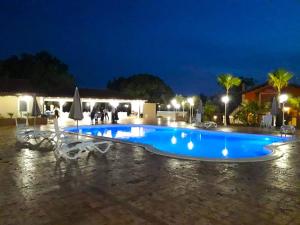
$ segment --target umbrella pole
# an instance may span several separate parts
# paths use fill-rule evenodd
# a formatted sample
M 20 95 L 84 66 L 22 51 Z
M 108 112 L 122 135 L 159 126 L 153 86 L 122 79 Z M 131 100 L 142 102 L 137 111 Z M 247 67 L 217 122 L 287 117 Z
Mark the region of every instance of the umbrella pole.
M 78 138 L 79 134 L 78 123 L 78 119 L 77 121 L 77 140 Z

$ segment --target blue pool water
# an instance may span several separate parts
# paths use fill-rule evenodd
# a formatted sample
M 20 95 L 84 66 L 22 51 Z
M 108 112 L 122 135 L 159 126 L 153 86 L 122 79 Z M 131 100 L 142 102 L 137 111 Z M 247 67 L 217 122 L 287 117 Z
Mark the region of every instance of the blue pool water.
M 100 125 L 98 126 L 81 126 L 79 129 L 79 133 L 96 136 L 101 136 L 136 143 L 150 145 L 160 152 L 166 154 L 176 155 L 182 157 L 212 159 L 219 159 L 223 160 L 230 159 L 236 159 L 255 158 L 269 155 L 273 152 L 265 147 L 266 146 L 276 142 L 283 142 L 288 139 L 276 136 L 264 135 L 233 133 L 193 129 L 143 125 Z M 66 128 L 66 131 L 77 132 L 77 128 Z

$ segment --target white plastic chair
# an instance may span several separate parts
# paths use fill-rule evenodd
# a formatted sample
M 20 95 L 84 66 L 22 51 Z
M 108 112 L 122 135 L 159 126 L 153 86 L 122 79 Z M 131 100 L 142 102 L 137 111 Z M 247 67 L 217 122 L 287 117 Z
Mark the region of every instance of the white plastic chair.
M 284 133 L 285 136 L 288 134 L 294 135 L 296 131 L 295 127 L 291 125 L 282 125 L 280 128 L 281 137 Z

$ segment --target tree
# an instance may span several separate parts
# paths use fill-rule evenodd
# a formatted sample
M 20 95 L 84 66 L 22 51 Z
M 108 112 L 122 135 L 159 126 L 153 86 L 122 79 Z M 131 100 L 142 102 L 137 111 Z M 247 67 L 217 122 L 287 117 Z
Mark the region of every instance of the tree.
M 174 94 L 172 90 L 163 80 L 156 76 L 148 74 L 137 74 L 127 78 L 121 77 L 108 82 L 107 87 L 109 89 L 119 91 L 131 97 L 144 99 L 150 102 L 163 103 L 167 104 L 170 100 Z
M 240 85 L 241 83 L 241 79 L 230 74 L 222 74 L 224 75 L 220 75 L 217 79 L 219 84 L 222 86 L 226 89 L 226 93 L 227 99 L 228 99 L 229 90 L 233 87 L 236 87 Z M 226 127 L 227 123 L 227 108 L 228 100 L 227 101 L 226 103 L 225 101 L 224 116 L 225 117 L 224 124 Z
M 42 51 L 35 54 L 23 54 L 20 56 L 13 56 L 7 59 L 0 61 L 0 78 L 9 79 L 25 79 L 42 91 L 54 91 L 60 89 L 64 89 L 73 88 L 75 85 L 75 81 L 73 75 L 70 74 L 68 70 L 68 66 L 62 62 L 57 58 L 46 51 Z
M 225 88 L 226 90 L 226 95 L 230 94 L 229 93 L 229 91 L 232 87 L 236 86 L 239 86 L 241 83 L 241 79 L 230 74 L 224 74 L 220 75 L 217 79 L 219 84 Z
M 288 99 L 288 103 L 296 110 L 297 126 L 300 124 L 299 118 L 300 102 L 300 97 L 291 97 Z
M 270 110 L 270 105 L 268 104 L 259 105 L 258 102 L 254 101 L 246 101 L 241 104 L 241 105 L 238 112 L 235 114 L 234 119 L 238 119 L 240 121 L 245 125 L 258 125 L 258 120 L 259 114 L 263 114 Z
M 277 91 L 278 97 L 281 93 L 281 90 L 288 85 L 289 80 L 293 77 L 293 74 L 283 69 L 279 69 L 273 72 L 268 74 L 268 80 L 270 85 L 274 87 Z
M 213 119 L 213 117 L 219 110 L 218 106 L 211 101 L 209 100 L 205 103 L 204 108 L 204 120 L 208 121 L 212 121 Z

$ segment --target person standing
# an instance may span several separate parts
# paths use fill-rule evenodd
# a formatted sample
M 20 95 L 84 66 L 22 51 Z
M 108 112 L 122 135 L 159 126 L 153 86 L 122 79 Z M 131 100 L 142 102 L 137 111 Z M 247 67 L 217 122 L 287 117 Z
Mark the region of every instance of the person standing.
M 94 123 L 95 116 L 96 112 L 94 108 L 93 107 L 91 114 L 90 113 L 91 121 L 92 126 Z
M 54 109 L 54 115 L 57 120 L 59 117 L 59 111 L 57 107 Z
M 111 118 L 113 125 L 115 122 L 115 114 L 116 110 L 113 106 L 111 114 Z
M 103 110 L 104 114 L 104 118 L 105 120 L 109 120 L 108 112 L 106 108 Z

